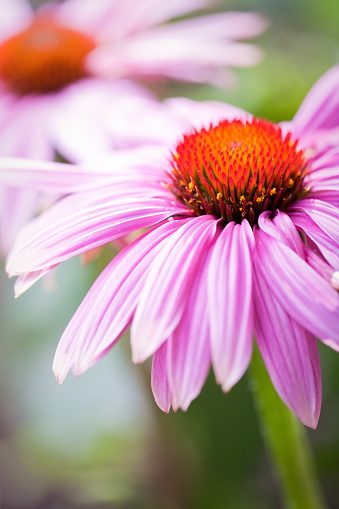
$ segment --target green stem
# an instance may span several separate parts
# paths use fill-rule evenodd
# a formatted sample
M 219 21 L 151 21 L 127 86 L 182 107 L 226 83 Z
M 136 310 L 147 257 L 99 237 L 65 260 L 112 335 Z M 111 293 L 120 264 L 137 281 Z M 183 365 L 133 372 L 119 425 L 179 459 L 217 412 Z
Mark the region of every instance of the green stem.
M 289 509 L 322 509 L 326 507 L 320 490 L 314 467 L 312 455 L 305 430 L 302 424 L 280 399 L 273 386 L 257 346 L 255 346 L 251 365 L 252 387 L 261 426 L 263 437 L 277 475 L 284 501 L 284 508 Z

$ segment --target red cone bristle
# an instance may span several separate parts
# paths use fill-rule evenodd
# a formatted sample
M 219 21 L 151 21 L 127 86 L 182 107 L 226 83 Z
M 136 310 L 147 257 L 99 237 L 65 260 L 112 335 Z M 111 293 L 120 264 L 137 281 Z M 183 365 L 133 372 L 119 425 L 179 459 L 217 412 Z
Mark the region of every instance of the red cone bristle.
M 284 137 L 279 126 L 255 118 L 245 123 L 240 120 L 222 121 L 216 126 L 186 135 L 178 145 L 172 161 L 173 171 L 171 175 L 172 181 L 170 187 L 179 200 L 186 204 L 198 215 L 211 214 L 224 219 L 226 223 L 232 221 L 241 222 L 243 218 L 247 218 L 253 227 L 260 213 L 266 210 L 282 210 L 290 203 L 304 196 L 306 191 L 303 187 L 303 180 L 308 171 L 303 151 L 297 149 L 297 141 L 292 141 L 290 132 Z
M 85 56 L 96 47 L 94 41 L 86 35 L 58 24 L 49 17 L 36 17 L 27 29 L 8 39 L 0 45 L 0 77 L 10 90 L 20 95 L 31 94 L 42 94 L 56 91 L 73 82 L 87 75 L 83 64 Z

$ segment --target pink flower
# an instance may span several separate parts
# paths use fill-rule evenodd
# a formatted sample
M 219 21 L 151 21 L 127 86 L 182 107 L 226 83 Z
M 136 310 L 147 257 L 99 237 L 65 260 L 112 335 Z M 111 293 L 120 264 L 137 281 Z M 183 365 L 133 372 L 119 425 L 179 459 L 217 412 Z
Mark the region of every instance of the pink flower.
M 234 39 L 255 36 L 265 29 L 266 23 L 259 16 L 248 13 L 222 13 L 167 25 L 160 25 L 172 17 L 183 15 L 209 5 L 209 0 L 168 1 L 146 0 L 72 0 L 45 5 L 34 14 L 27 0 L 1 0 L 0 41 L 0 156 L 32 157 L 49 160 L 53 159 L 55 150 L 70 161 L 76 162 L 119 146 L 123 137 L 117 132 L 111 133 L 109 118 L 122 116 L 127 104 L 129 108 L 138 107 L 140 102 L 152 96 L 140 86 L 117 78 L 145 75 L 150 76 L 158 75 L 190 81 L 224 82 L 231 78 L 225 66 L 246 66 L 256 64 L 261 56 L 260 50 L 250 45 L 235 43 Z M 20 226 L 41 207 L 35 192 L 10 187 L 1 190 L 0 217 L 1 215 L 0 245 L 4 253 L 8 251 Z M 103 73 L 111 78 L 103 81 Z M 203 44 L 205 54 L 200 53 Z
M 17 275 L 16 292 L 22 292 L 53 267 L 65 260 L 141 228 L 150 228 L 115 258 L 98 278 L 69 324 L 58 346 L 54 362 L 55 375 L 61 383 L 71 367 L 79 375 L 106 354 L 130 324 L 133 362 L 142 362 L 153 354 L 152 387 L 157 404 L 165 411 L 185 409 L 200 392 L 212 363 L 218 384 L 227 392 L 242 377 L 250 361 L 254 334 L 272 381 L 280 397 L 305 425 L 315 428 L 319 418 L 321 402 L 321 377 L 316 338 L 339 351 L 339 182 L 338 178 L 339 66 L 324 75 L 309 93 L 292 121 L 281 126 L 257 119 L 239 109 L 220 103 L 197 103 L 183 99 L 173 100 L 164 107 L 173 112 L 180 110 L 179 124 L 187 119 L 186 134 L 167 149 L 168 157 L 162 156 L 162 147 L 144 149 L 144 154 L 123 153 L 115 161 L 115 173 L 93 176 L 89 170 L 83 189 L 63 199 L 31 223 L 21 234 L 8 260 L 8 275 Z M 74 189 L 79 171 L 64 177 L 64 166 L 14 162 L 2 173 L 41 187 L 53 184 L 64 186 L 64 191 Z M 197 128 L 189 131 L 190 116 Z

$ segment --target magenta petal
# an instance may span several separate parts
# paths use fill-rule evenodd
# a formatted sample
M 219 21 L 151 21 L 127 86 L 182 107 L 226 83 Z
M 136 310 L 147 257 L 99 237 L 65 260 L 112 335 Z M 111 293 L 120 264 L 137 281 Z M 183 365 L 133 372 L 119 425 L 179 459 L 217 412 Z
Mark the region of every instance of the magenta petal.
M 286 312 L 274 296 L 264 279 L 259 274 L 254 274 L 254 304 L 255 308 L 254 331 L 262 355 L 273 384 L 281 398 L 286 404 L 299 418 L 304 424 L 312 428 L 316 428 L 319 418 L 321 403 L 321 376 L 319 359 L 316 341 L 315 337 L 308 332 L 291 317 Z
M 173 221 L 162 225 L 145 234 L 134 242 L 115 257 L 98 278 L 88 293 L 63 334 L 57 349 L 54 362 L 54 372 L 61 383 L 74 363 L 76 374 L 81 374 L 104 355 L 113 345 L 131 321 L 150 265 L 162 246 L 162 242 L 182 225 L 184 221 Z
M 339 209 L 330 204 L 318 199 L 305 199 L 292 204 L 288 209 L 288 212 L 303 212 L 309 215 L 316 224 L 339 246 Z
M 148 227 L 173 215 L 187 212 L 187 209 L 178 202 L 173 202 L 170 192 L 164 189 L 159 189 L 159 185 L 151 186 L 145 185 L 144 189 L 136 189 L 132 191 L 127 182 L 120 186 L 109 186 L 85 193 L 78 193 L 65 198 L 57 203 L 29 224 L 18 237 L 17 242 L 9 256 L 8 260 L 7 269 L 10 275 L 18 275 L 25 272 L 31 272 L 48 268 L 74 256 L 109 242 L 121 236 L 142 228 Z
M 210 325 L 212 360 L 213 366 L 217 381 L 221 384 L 224 391 L 228 391 L 242 377 L 248 366 L 252 353 L 252 325 L 253 315 L 252 292 L 252 253 L 254 245 L 253 233 L 246 219 L 239 225 L 232 222 L 227 224 L 216 241 L 209 266 L 208 281 L 208 306 L 210 318 Z
M 169 412 L 171 405 L 171 393 L 168 379 L 167 366 L 167 341 L 165 341 L 155 352 L 153 356 L 152 367 L 151 379 L 152 391 L 156 402 L 160 409 L 167 413 Z
M 324 74 L 316 83 L 312 88 L 304 100 L 293 120 L 293 131 L 296 137 L 322 129 L 330 129 L 339 126 L 339 66 L 337 65 Z
M 259 215 L 258 224 L 261 230 L 262 230 L 276 239 L 281 241 L 288 246 L 302 258 L 305 259 L 304 250 L 304 245 L 296 228 L 289 216 L 285 213 L 278 210 L 274 218 L 271 220 L 272 212 L 265 212 Z
M 266 282 L 272 293 L 285 311 L 292 314 L 293 319 L 310 332 L 324 340 L 330 339 L 339 344 L 339 295 L 328 282 L 324 279 L 290 248 L 266 233 L 257 227 L 255 231 L 256 244 L 255 267 L 257 272 Z
M 132 353 L 134 362 L 142 362 L 150 355 L 168 338 L 178 325 L 184 312 L 188 296 L 191 290 L 195 275 L 199 269 L 201 262 L 201 253 L 208 249 L 215 235 L 218 222 L 213 216 L 207 215 L 193 218 L 173 234 L 152 265 L 136 311 L 131 330 L 131 337 Z
M 312 196 L 316 196 L 319 192 L 330 191 L 339 191 L 339 147 L 335 146 L 334 148 L 327 150 L 319 156 L 314 158 L 312 162 L 312 170 L 305 178 L 305 186 L 310 188 Z
M 327 261 L 335 270 L 339 270 L 339 254 L 338 245 L 327 235 L 322 231 L 308 215 L 303 213 L 294 212 L 289 214 L 291 219 L 298 229 L 304 232 L 304 233 L 317 247 L 323 256 Z
M 202 388 L 208 374 L 211 359 L 210 348 L 209 325 L 209 315 L 206 303 L 208 270 L 209 262 L 205 259 L 199 272 L 197 272 L 188 298 L 186 307 L 181 320 L 178 326 L 167 341 L 168 349 L 168 356 L 167 360 L 168 374 L 172 397 L 172 405 L 174 410 L 181 408 L 186 411 L 192 400 L 198 396 Z

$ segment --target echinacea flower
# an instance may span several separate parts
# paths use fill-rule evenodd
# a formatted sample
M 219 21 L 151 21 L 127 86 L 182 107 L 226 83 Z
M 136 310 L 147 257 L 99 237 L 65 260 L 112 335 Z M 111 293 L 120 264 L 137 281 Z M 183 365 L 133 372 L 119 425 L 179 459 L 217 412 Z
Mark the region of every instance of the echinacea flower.
M 43 6 L 34 13 L 27 0 L 0 0 L 0 156 L 32 157 L 52 161 L 55 149 L 66 159 L 75 162 L 118 146 L 122 137 L 117 132 L 113 140 L 107 118 L 113 115 L 117 118 L 123 114 L 126 103 L 132 107 L 151 95 L 140 86 L 117 78 L 133 77 L 143 75 L 150 77 L 159 75 L 189 81 L 225 82 L 230 75 L 225 66 L 245 66 L 257 64 L 261 57 L 260 51 L 251 45 L 235 43 L 235 39 L 256 36 L 265 29 L 266 23 L 261 17 L 250 13 L 221 13 L 165 26 L 165 22 L 172 17 L 180 16 L 210 5 L 210 0 L 171 1 L 143 0 L 67 0 L 61 3 L 52 2 Z M 12 188 L 1 189 L 0 214 L 1 218 L 0 245 L 4 253 L 8 250 L 20 225 L 38 211 L 39 202 L 35 193 Z M 200 53 L 199 45 L 203 45 L 205 54 Z M 103 74 L 109 75 L 109 79 L 102 80 Z
M 118 169 L 100 185 L 99 180 L 60 201 L 26 227 L 9 257 L 7 269 L 10 276 L 19 275 L 16 288 L 18 293 L 62 261 L 137 229 L 148 228 L 146 232 L 117 255 L 95 282 L 66 329 L 57 349 L 54 364 L 55 375 L 61 383 L 71 367 L 79 375 L 109 351 L 127 327 L 131 326 L 132 361 L 140 363 L 153 354 L 152 387 L 157 404 L 165 411 L 185 409 L 200 392 L 212 363 L 218 384 L 227 392 L 242 377 L 250 362 L 254 335 L 273 383 L 280 397 L 305 425 L 315 428 L 319 418 L 321 399 L 321 377 L 316 338 L 339 351 L 339 182 L 338 178 L 339 146 L 337 135 L 339 123 L 339 66 L 325 74 L 309 93 L 293 120 L 280 126 L 224 104 L 195 102 L 181 99 L 170 101 L 173 111 L 179 105 L 189 119 L 190 112 L 196 128 L 188 125 L 179 142 L 168 147 L 168 157 L 148 165 L 140 158 L 130 159 L 128 174 Z M 13 173 L 31 183 L 61 182 L 58 166 L 24 168 L 16 160 L 4 173 Z

